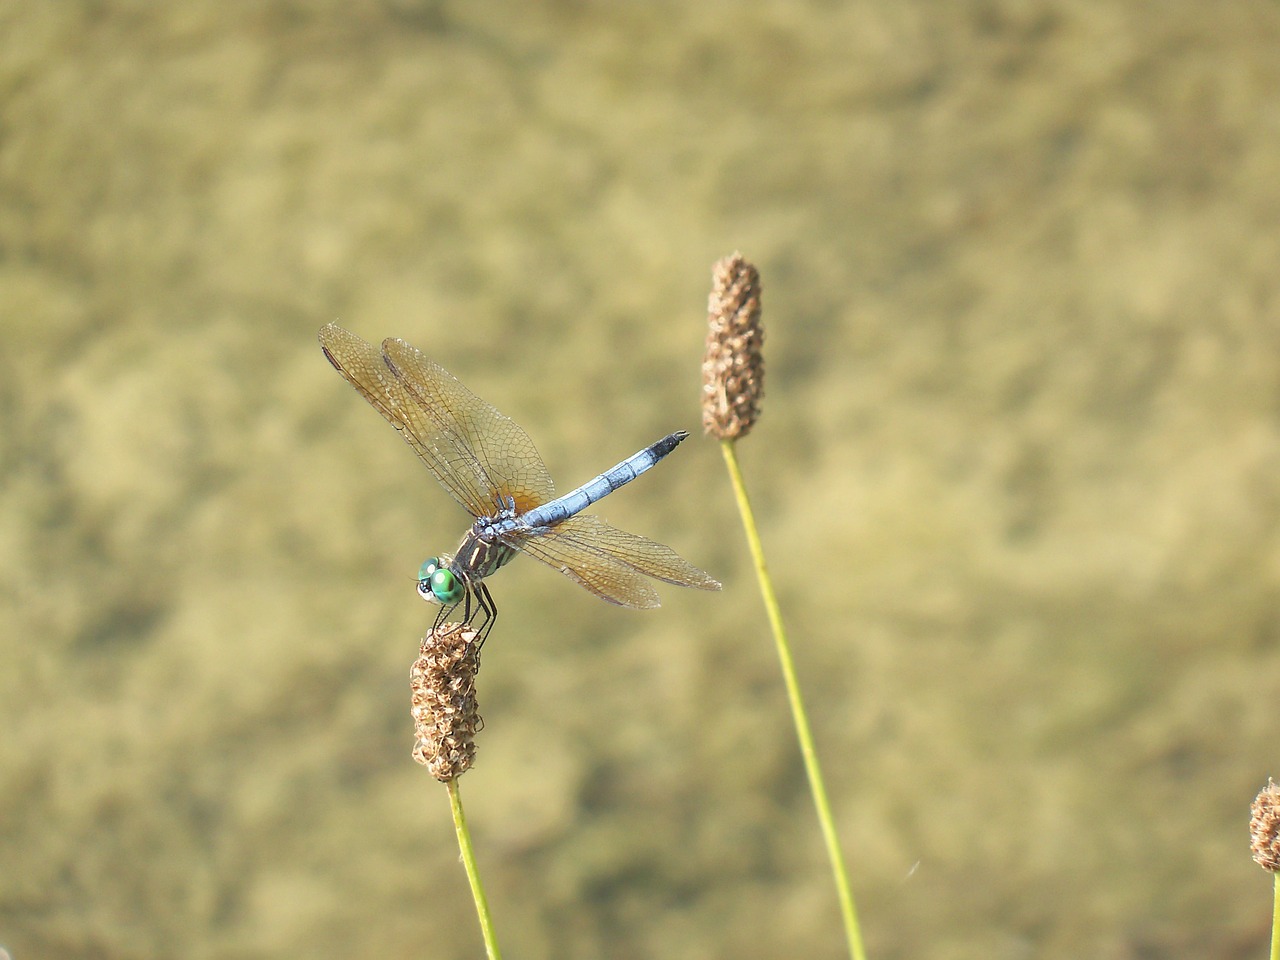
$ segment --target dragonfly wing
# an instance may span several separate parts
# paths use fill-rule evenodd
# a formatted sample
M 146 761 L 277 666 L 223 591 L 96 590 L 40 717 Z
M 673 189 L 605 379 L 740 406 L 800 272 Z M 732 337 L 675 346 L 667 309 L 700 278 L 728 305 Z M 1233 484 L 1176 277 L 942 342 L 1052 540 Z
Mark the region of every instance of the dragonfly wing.
M 720 583 L 682 558 L 670 547 L 614 527 L 597 516 L 579 514 L 518 542 L 522 551 L 563 573 L 603 599 L 626 607 L 649 608 L 660 606 L 657 592 L 645 578 L 650 577 L 673 584 L 711 590 L 720 590 Z
M 385 362 L 418 400 L 437 428 L 431 440 L 443 453 L 453 470 L 470 480 L 475 490 L 489 495 L 489 513 L 507 506 L 500 500 L 494 503 L 494 495 L 513 498 L 518 513 L 554 499 L 554 482 L 530 438 L 516 422 L 468 390 L 462 383 L 405 341 L 389 337 L 381 346 Z
M 508 495 L 526 508 L 555 498 L 551 478 L 527 435 L 519 426 L 469 391 L 444 370 L 401 341 L 387 340 L 382 350 L 333 323 L 320 330 L 319 340 L 332 365 L 394 426 L 445 489 L 475 517 L 491 515 L 503 506 L 499 499 Z

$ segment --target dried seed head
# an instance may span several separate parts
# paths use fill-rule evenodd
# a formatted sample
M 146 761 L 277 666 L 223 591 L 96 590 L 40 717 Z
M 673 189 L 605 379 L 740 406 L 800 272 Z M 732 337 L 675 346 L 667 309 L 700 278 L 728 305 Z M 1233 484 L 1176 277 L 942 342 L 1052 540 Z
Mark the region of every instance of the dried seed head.
M 708 313 L 709 328 L 703 365 L 702 405 L 704 430 L 720 439 L 736 439 L 747 434 L 756 420 L 763 391 L 762 327 L 759 272 L 737 252 L 716 262 L 713 268 L 713 288 L 709 298 Z
M 1269 778 L 1268 783 L 1257 796 L 1251 807 L 1251 832 L 1253 859 L 1265 869 L 1274 873 L 1280 871 L 1280 786 Z
M 465 623 L 447 622 L 436 627 L 423 639 L 419 657 L 411 668 L 412 711 L 417 739 L 412 752 L 413 758 L 425 766 L 436 779 L 448 782 L 470 768 L 475 756 L 474 734 L 484 725 L 478 713 L 475 692 L 475 676 L 478 666 L 477 631 Z

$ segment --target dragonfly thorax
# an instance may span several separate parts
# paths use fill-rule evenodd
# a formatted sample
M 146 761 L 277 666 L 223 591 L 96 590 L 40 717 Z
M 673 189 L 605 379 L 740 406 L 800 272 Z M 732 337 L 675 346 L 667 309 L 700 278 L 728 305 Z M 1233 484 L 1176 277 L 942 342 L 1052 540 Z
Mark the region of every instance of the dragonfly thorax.
M 481 580 L 491 575 L 513 558 L 519 550 L 506 542 L 506 536 L 512 529 L 512 517 L 500 515 L 496 517 L 480 518 L 476 520 L 460 542 L 450 565 L 455 574 L 472 581 Z
M 496 518 L 481 518 L 476 520 L 463 538 L 454 554 L 430 558 L 422 564 L 418 576 L 418 592 L 425 600 L 446 605 L 457 604 L 473 584 L 488 577 L 515 557 L 519 549 L 504 542 L 503 536 L 511 527 L 511 518 L 500 516 Z

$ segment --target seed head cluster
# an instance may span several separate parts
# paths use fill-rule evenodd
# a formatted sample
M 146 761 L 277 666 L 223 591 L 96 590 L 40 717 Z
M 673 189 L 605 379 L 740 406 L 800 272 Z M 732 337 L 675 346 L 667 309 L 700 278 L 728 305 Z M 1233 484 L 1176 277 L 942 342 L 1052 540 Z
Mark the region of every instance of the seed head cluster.
M 446 783 L 471 767 L 476 751 L 474 736 L 484 724 L 478 713 L 475 691 L 475 677 L 478 667 L 477 631 L 465 623 L 446 622 L 435 628 L 423 639 L 419 657 L 411 668 L 412 709 L 416 738 L 412 754 L 414 759 L 425 766 L 436 779 Z
M 760 278 L 756 267 L 736 252 L 713 265 L 713 286 L 708 305 L 708 330 L 703 366 L 702 406 L 704 431 L 720 439 L 735 440 L 747 434 L 758 417 L 763 390 L 764 367 L 762 353 L 764 335 L 761 320 Z
M 1257 796 L 1251 807 L 1251 846 L 1254 860 L 1265 869 L 1274 873 L 1280 872 L 1280 785 L 1269 779 L 1267 784 Z

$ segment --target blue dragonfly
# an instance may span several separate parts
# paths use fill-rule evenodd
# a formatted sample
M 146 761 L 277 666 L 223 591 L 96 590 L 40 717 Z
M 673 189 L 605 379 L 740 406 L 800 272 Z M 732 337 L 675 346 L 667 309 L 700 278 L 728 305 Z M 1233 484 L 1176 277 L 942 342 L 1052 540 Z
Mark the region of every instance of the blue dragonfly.
M 543 562 L 606 601 L 634 609 L 659 607 L 658 593 L 646 578 L 707 590 L 720 590 L 720 583 L 664 545 L 613 527 L 600 518 L 581 511 L 654 466 L 689 435 L 684 431 L 671 433 L 558 499 L 549 472 L 525 431 L 404 340 L 387 338 L 379 348 L 331 322 L 319 331 L 319 341 L 328 360 L 397 430 L 439 482 L 475 519 L 454 552 L 427 559 L 419 569 L 417 591 L 424 599 L 441 605 L 437 626 L 460 604 L 467 623 L 481 615 L 482 638 L 491 630 L 498 611 L 484 581 L 521 552 Z

